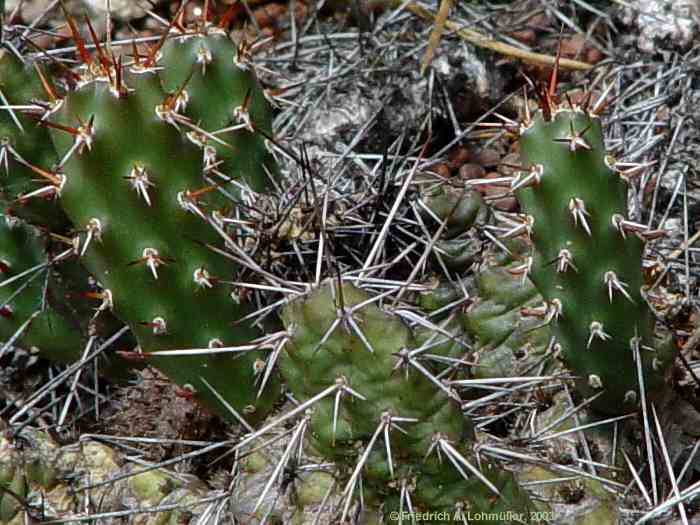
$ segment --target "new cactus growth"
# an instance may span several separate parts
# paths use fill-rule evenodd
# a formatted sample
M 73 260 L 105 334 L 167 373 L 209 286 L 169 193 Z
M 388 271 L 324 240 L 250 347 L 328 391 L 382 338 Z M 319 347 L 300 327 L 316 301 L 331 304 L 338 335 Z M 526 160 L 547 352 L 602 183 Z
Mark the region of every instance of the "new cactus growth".
M 345 517 L 352 498 L 361 492 L 365 502 L 382 503 L 385 513 L 402 508 L 410 501 L 414 510 L 447 511 L 451 517 L 459 510 L 497 511 L 528 508 L 528 500 L 509 474 L 492 466 L 476 467 L 469 449 L 473 438 L 472 422 L 462 414 L 455 393 L 434 377 L 433 362 L 418 360 L 421 353 L 412 330 L 399 319 L 383 311 L 368 294 L 351 285 L 326 282 L 307 297 L 294 301 L 284 310 L 283 319 L 291 338 L 280 358 L 280 367 L 296 397 L 305 401 L 324 392 L 332 392 L 315 405 L 309 422 L 313 448 L 324 457 L 332 460 L 347 470 Z M 431 353 L 438 353 L 440 348 L 433 346 Z M 437 519 L 431 524 L 450 521 Z
M 422 200 L 426 213 L 439 221 L 445 221 L 444 238 L 451 239 L 456 237 L 468 230 L 475 224 L 483 223 L 487 221 L 490 215 L 489 210 L 479 193 L 474 190 L 451 186 L 446 181 L 432 182 L 422 189 Z
M 239 415 L 255 419 L 265 414 L 275 397 L 274 380 L 264 389 L 265 361 L 261 352 L 215 353 L 218 348 L 249 343 L 259 332 L 249 325 L 232 326 L 246 312 L 229 284 L 234 274 L 230 261 L 215 251 L 225 249 L 221 237 L 228 238 L 221 216 L 228 201 L 204 177 L 203 153 L 179 131 L 176 98 L 163 92 L 155 64 L 137 55 L 134 64 L 126 68 L 98 49 L 98 58 L 87 62 L 79 87 L 64 98 L 49 118 L 53 141 L 63 161 L 64 178 L 57 189 L 61 204 L 78 231 L 77 249 L 87 267 L 104 288 L 105 299 L 116 315 L 130 326 L 147 361 L 157 366 L 200 401 L 221 415 L 234 417 L 218 396 L 222 396 Z M 203 348 L 203 354 L 158 355 L 158 351 Z
M 523 169 L 514 179 L 512 185 L 523 212 L 522 221 L 511 231 L 529 234 L 535 247 L 531 259 L 526 259 L 530 278 L 545 299 L 539 311 L 541 319 L 550 322 L 565 364 L 578 376 L 577 389 L 586 398 L 598 395 L 593 407 L 599 411 L 612 414 L 623 413 L 635 408 L 640 399 L 640 383 L 644 385 L 646 395 L 663 388 L 666 373 L 672 361 L 670 342 L 657 342 L 654 337 L 654 318 L 644 298 L 641 266 L 644 243 L 659 233 L 629 219 L 627 207 L 627 186 L 606 153 L 598 106 L 559 104 L 554 102 L 553 88 L 542 95 L 542 107 L 535 115 L 527 115 L 521 126 L 519 137 Z
M 491 217 L 490 211 L 477 191 L 460 187 L 453 186 L 444 181 L 434 182 L 426 182 L 422 190 L 421 200 L 424 214 L 440 224 L 444 223 L 442 234 L 435 244 L 435 252 L 448 269 L 459 272 L 464 271 L 470 267 L 482 249 L 482 244 L 475 239 L 473 233 L 473 226 L 487 223 Z

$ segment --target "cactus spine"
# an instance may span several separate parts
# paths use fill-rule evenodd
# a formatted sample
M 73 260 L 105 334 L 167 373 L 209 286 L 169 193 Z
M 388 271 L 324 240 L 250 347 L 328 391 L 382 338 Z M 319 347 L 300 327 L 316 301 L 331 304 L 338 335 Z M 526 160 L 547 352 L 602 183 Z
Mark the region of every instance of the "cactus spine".
M 67 218 L 56 201 L 56 187 L 61 175 L 55 175 L 51 172 L 59 161 L 47 129 L 37 125 L 38 117 L 32 118 L 31 112 L 26 110 L 38 100 L 44 100 L 47 95 L 37 72 L 29 66 L 24 64 L 9 50 L 0 48 L 0 105 L 7 105 L 6 110 L 0 110 L 0 174 L 4 179 L 0 191 L 0 198 L 6 212 L 22 218 L 35 225 L 58 232 L 68 227 Z M 34 106 L 41 115 L 41 106 Z

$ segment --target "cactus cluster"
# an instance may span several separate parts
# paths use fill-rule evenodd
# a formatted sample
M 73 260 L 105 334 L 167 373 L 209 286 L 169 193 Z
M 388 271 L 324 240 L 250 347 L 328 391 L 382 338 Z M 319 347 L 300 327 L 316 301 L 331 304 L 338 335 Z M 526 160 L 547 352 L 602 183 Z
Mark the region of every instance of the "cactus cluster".
M 420 346 L 416 336 L 402 320 L 383 311 L 371 296 L 349 284 L 328 281 L 305 298 L 293 302 L 284 309 L 283 320 L 291 337 L 278 363 L 296 398 L 305 401 L 325 392 L 324 397 L 314 405 L 309 421 L 312 448 L 321 456 L 332 460 L 350 473 L 344 493 L 348 502 L 356 491 L 361 492 L 367 505 L 381 506 L 387 520 L 394 512 L 411 508 L 418 512 L 446 513 L 451 518 L 433 519 L 429 523 L 447 522 L 459 512 L 481 512 L 492 516 L 505 515 L 506 510 L 527 514 L 530 503 L 509 473 L 490 465 L 477 466 L 469 448 L 474 435 L 470 422 L 461 412 L 458 396 L 447 387 L 433 384 L 440 370 L 428 370 L 417 364 L 426 348 L 434 357 L 450 344 Z M 348 517 L 346 507 L 341 519 Z
M 4 525 L 19 525 L 36 520 L 77 518 L 83 508 L 99 505 L 100 512 L 108 519 L 125 508 L 138 509 L 149 509 L 161 507 L 161 511 L 142 513 L 132 521 L 141 525 L 175 525 L 203 513 L 206 506 L 198 501 L 209 492 L 205 484 L 194 476 L 178 474 L 164 469 L 147 470 L 132 464 L 124 464 L 123 455 L 116 449 L 99 442 L 90 440 L 62 447 L 46 432 L 30 429 L 21 435 L 26 447 L 19 447 L 4 435 L 7 428 L 1 428 L 0 441 L 0 487 L 9 490 L 0 492 L 0 522 Z M 41 502 L 43 514 L 39 515 L 30 507 L 37 501 Z
M 249 46 L 232 44 L 225 29 L 208 21 L 205 7 L 202 19 L 188 25 L 178 16 L 147 54 L 135 46 L 128 57 L 95 40 L 92 55 L 69 17 L 81 65 L 60 77 L 26 65 L 12 51 L 0 50 L 0 173 L 0 201 L 5 210 L 0 229 L 0 337 L 10 345 L 38 348 L 42 356 L 66 363 L 80 358 L 89 342 L 112 335 L 123 322 L 130 331 L 118 344 L 129 364 L 156 366 L 199 404 L 250 431 L 235 447 L 255 457 L 245 446 L 293 417 L 302 415 L 269 482 L 279 480 L 290 462 L 308 455 L 333 464 L 341 496 L 333 519 L 346 520 L 356 509 L 371 509 L 386 522 L 404 511 L 431 513 L 430 523 L 448 523 L 465 513 L 480 513 L 483 523 L 525 522 L 534 504 L 509 471 L 478 454 L 474 425 L 458 389 L 463 379 L 542 374 L 556 354 L 578 378 L 577 391 L 599 412 L 617 414 L 635 409 L 641 397 L 661 390 L 673 359 L 670 341 L 656 342 L 653 317 L 644 299 L 641 265 L 643 242 L 658 233 L 628 219 L 625 187 L 606 154 L 597 106 L 556 105 L 553 90 L 543 91 L 541 109 L 516 127 L 524 164 L 510 185 L 523 211 L 497 245 L 506 253 L 485 252 L 483 234 L 495 219 L 482 197 L 460 181 L 418 175 L 408 220 L 383 207 L 382 196 L 396 188 L 373 179 L 359 196 L 350 183 L 329 180 L 321 198 L 312 172 L 309 186 L 285 188 L 277 194 L 271 107 L 249 61 Z M 0 521 L 16 520 L 25 495 L 54 490 L 56 471 L 18 467 L 8 438 L 0 444 Z M 256 427 L 280 401 L 282 381 L 295 408 L 272 423 Z M 201 494 L 202 490 L 153 472 L 159 484 Z M 359 230 L 368 242 L 342 248 L 347 236 Z M 414 282 L 425 267 L 436 277 L 429 283 Z M 257 290 L 269 303 L 248 300 L 250 288 Z M 260 322 L 280 304 L 279 317 Z M 176 512 L 160 523 L 175 522 Z M 147 501 L 164 502 L 158 493 Z

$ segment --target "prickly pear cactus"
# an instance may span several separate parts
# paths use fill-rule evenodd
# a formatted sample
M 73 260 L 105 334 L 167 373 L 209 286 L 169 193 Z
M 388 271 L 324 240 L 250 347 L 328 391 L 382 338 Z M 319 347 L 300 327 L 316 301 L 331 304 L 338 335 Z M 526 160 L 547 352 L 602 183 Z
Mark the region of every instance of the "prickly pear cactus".
M 220 236 L 227 236 L 220 214 L 230 202 L 205 180 L 201 151 L 183 136 L 177 124 L 176 100 L 163 92 L 156 67 L 143 60 L 128 68 L 111 62 L 105 55 L 86 65 L 81 84 L 63 100 L 51 116 L 52 138 L 64 163 L 65 176 L 59 188 L 60 202 L 80 234 L 77 248 L 85 265 L 105 289 L 104 295 L 117 316 L 129 325 L 137 339 L 143 356 L 190 392 L 194 398 L 225 417 L 234 418 L 221 397 L 241 416 L 253 419 L 264 416 L 276 396 L 274 376 L 268 385 L 261 384 L 266 366 L 261 352 L 214 353 L 215 349 L 247 343 L 259 335 L 257 330 L 245 323 L 234 328 L 233 323 L 247 312 L 228 283 L 234 274 L 231 262 L 216 252 L 225 248 Z M 202 353 L 157 354 L 161 350 L 201 349 Z
M 281 369 L 296 398 L 306 400 L 327 392 L 314 406 L 309 425 L 312 436 L 311 445 L 320 456 L 336 462 L 347 474 L 345 517 L 351 500 L 361 492 L 366 504 L 381 506 L 386 518 L 390 519 L 391 512 L 405 507 L 409 498 L 415 510 L 449 513 L 449 518 L 433 518 L 429 523 L 447 523 L 459 509 L 490 511 L 524 509 L 529 505 L 527 498 L 514 482 L 511 475 L 490 465 L 479 468 L 472 462 L 469 444 L 474 439 L 471 423 L 461 412 L 455 394 L 437 380 L 422 365 L 416 365 L 418 357 L 411 352 L 417 348 L 415 335 L 401 320 L 382 311 L 366 293 L 348 284 L 340 286 L 327 282 L 304 299 L 294 301 L 284 310 L 283 319 L 291 338 L 279 360 Z
M 542 109 L 522 123 L 519 140 L 524 169 L 512 183 L 524 214 L 519 229 L 531 236 L 534 247 L 532 257 L 526 259 L 530 278 L 545 299 L 540 314 L 551 326 L 564 362 L 580 378 L 577 383 L 578 392 L 585 398 L 600 394 L 593 405 L 594 409 L 607 413 L 625 413 L 638 405 L 641 381 L 649 395 L 664 387 L 665 376 L 673 360 L 670 341 L 656 342 L 654 335 L 654 319 L 643 295 L 642 256 L 645 241 L 658 233 L 628 219 L 626 182 L 614 171 L 614 165 L 606 155 L 601 121 L 596 111 L 584 106 L 556 105 L 552 93 L 545 93 Z

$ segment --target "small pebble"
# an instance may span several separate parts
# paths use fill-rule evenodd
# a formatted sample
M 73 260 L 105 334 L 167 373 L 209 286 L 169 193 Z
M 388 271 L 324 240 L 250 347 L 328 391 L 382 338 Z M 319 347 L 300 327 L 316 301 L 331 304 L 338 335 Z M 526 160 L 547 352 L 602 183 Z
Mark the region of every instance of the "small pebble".
M 465 147 L 461 146 L 451 150 L 448 154 L 448 161 L 450 169 L 457 170 L 463 165 L 469 161 L 471 156 L 470 151 Z
M 468 163 L 463 165 L 459 169 L 459 175 L 461 179 L 465 180 L 469 180 L 483 178 L 486 172 L 483 166 L 476 164 L 472 163 Z

